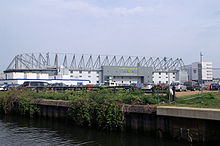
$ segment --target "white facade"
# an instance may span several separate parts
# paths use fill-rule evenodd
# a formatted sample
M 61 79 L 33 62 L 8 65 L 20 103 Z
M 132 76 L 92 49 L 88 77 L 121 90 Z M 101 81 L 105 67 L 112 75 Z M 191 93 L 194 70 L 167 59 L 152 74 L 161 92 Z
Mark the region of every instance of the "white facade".
M 213 78 L 212 63 L 213 62 L 202 62 L 202 80 L 209 81 L 211 81 Z
M 0 84 L 22 84 L 27 81 L 42 81 L 47 82 L 51 84 L 56 83 L 62 83 L 68 85 L 85 85 L 89 84 L 89 80 L 84 80 L 68 79 L 2 79 L 4 80 L 0 80 Z
M 8 79 L 49 79 L 49 75 L 44 73 L 29 73 L 17 72 L 14 72 L 10 73 L 6 73 L 5 75 L 7 80 Z
M 70 71 L 69 74 L 69 78 L 72 79 L 83 79 L 90 80 L 90 83 L 93 84 L 100 83 L 101 79 L 101 71 L 99 70 L 80 70 L 78 71 Z
M 45 80 L 43 79 L 55 80 L 51 83 L 57 82 L 61 83 L 64 80 L 70 79 L 83 80 L 88 80 L 88 85 L 89 83 L 94 84 L 101 83 L 101 78 L 102 78 L 101 74 L 101 70 L 99 71 L 94 71 L 86 70 L 88 71 L 83 70 L 85 71 L 69 71 L 69 74 L 64 75 L 60 74 L 52 76 L 47 75 L 49 74 L 33 73 L 17 73 L 15 72 L 11 73 L 7 73 L 7 79 L 35 79 L 33 80 L 38 79 Z M 170 83 L 176 81 L 176 73 L 169 73 L 169 76 L 167 72 L 154 72 L 153 75 L 152 80 L 153 78 L 153 83 L 157 84 L 164 83 L 168 84 L 170 81 Z M 119 84 L 128 84 L 141 82 L 141 80 L 139 77 L 129 76 L 125 76 L 121 77 L 114 77 L 114 81 L 118 83 Z M 21 84 L 24 82 L 19 80 L 17 81 L 13 81 L 14 84 Z M 71 82 L 67 84 L 75 85 L 75 83 L 73 84 Z
M 5 74 L 4 73 L 0 73 L 0 80 L 3 79 L 5 79 Z
M 192 80 L 197 81 L 199 80 L 199 62 L 196 62 L 192 63 Z
M 166 83 L 166 84 L 171 83 L 175 81 L 176 81 L 176 73 L 175 72 L 171 73 L 165 72 L 154 72 L 153 75 L 153 83 L 157 84 Z
M 119 85 L 122 84 L 128 84 L 141 82 L 139 77 L 135 77 L 131 76 L 133 77 L 125 76 L 121 77 L 123 76 L 121 76 L 117 76 L 119 77 L 114 77 L 114 81 L 118 83 Z
M 180 70 L 182 71 L 177 71 L 176 76 L 176 81 L 179 81 L 180 83 L 184 83 L 184 82 L 189 80 L 187 71 L 185 70 Z
M 189 79 L 190 80 L 197 81 L 201 80 L 206 82 L 207 81 L 212 81 L 213 77 L 212 64 L 212 62 L 201 62 L 203 63 L 197 62 L 195 62 L 190 65 L 185 66 L 186 69 L 188 73 Z
M 24 79 L 24 73 L 18 72 L 14 72 L 10 73 L 6 73 L 6 79 Z
M 68 85 L 75 85 L 75 83 L 73 84 L 72 81 L 68 82 L 67 80 L 76 80 L 81 81 L 85 80 L 88 81 L 88 84 L 95 84 L 103 82 L 102 74 L 102 70 L 69 70 L 67 73 L 66 68 L 60 68 L 57 75 L 53 75 L 49 76 L 49 74 L 43 73 L 30 73 L 32 72 L 26 73 L 20 72 L 6 73 L 7 79 L 34 79 L 42 80 L 46 79 L 51 80 L 55 80 L 51 83 L 57 82 L 61 83 L 64 80 L 66 80 L 65 83 L 70 84 Z M 167 73 L 169 72 L 164 71 L 158 72 L 160 71 L 154 71 L 152 77 L 152 82 L 156 84 L 167 83 L 165 84 L 171 83 L 177 81 L 183 82 L 186 80 L 185 77 L 186 75 L 183 73 L 173 72 Z M 114 80 L 110 80 L 116 82 L 120 85 L 127 84 L 135 83 L 139 83 L 143 82 L 142 78 L 137 76 L 113 76 Z M 18 85 L 22 81 L 17 81 L 19 82 Z

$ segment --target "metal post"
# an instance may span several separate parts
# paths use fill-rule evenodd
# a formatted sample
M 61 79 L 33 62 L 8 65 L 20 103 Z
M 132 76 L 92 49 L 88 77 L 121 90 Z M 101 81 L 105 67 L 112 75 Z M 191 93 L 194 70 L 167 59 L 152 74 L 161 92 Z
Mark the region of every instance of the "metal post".
M 116 96 L 116 86 L 114 86 L 114 93 Z
M 168 70 L 168 90 L 169 102 L 170 104 L 170 74 Z
M 159 104 L 159 87 L 157 90 L 157 98 L 156 100 Z M 157 101 L 157 99 L 158 99 L 158 100 Z

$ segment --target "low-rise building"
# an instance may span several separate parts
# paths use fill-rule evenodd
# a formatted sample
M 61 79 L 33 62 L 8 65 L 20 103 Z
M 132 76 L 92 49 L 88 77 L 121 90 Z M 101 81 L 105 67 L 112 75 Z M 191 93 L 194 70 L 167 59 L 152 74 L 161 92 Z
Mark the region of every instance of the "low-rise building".
M 212 66 L 212 62 L 195 62 L 191 64 L 186 66 L 185 67 L 188 73 L 188 76 L 189 80 L 195 81 L 203 83 L 205 82 L 209 82 L 213 80 L 213 73 Z

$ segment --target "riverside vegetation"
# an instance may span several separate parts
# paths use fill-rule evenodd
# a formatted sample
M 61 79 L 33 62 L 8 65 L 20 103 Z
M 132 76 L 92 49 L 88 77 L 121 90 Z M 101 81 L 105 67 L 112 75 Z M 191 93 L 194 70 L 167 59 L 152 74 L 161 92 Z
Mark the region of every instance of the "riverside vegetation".
M 72 103 L 68 110 L 68 114 L 71 119 L 78 123 L 82 125 L 95 126 L 106 129 L 120 129 L 123 123 L 122 114 L 120 107 L 121 104 L 140 105 L 145 105 L 149 104 L 154 105 L 158 104 L 158 98 L 161 104 L 168 103 L 168 97 L 166 94 L 154 95 L 145 94 L 140 90 L 128 91 L 120 90 L 115 93 L 109 89 L 105 89 L 97 91 L 68 91 L 64 93 L 49 91 L 39 91 L 39 92 L 27 90 L 28 89 L 18 90 L 14 89 L 0 93 L 0 112 L 7 114 L 14 111 L 24 115 L 32 115 L 40 111 L 35 104 L 32 104 L 32 99 L 37 99 L 44 98 L 42 99 L 65 100 L 70 100 Z M 197 98 L 193 98 L 189 100 L 184 100 L 184 98 L 176 99 L 176 106 L 194 105 L 198 107 L 208 107 L 214 105 L 220 105 L 219 95 L 215 95 L 210 93 L 201 95 L 201 97 Z
M 158 99 L 154 96 L 145 94 L 140 90 L 128 91 L 119 90 L 116 94 L 115 92 L 109 89 L 105 89 L 97 91 L 68 91 L 64 93 L 63 92 L 45 91 L 39 91 L 39 92 L 27 90 L 28 89 L 18 90 L 14 89 L 9 91 L 1 92 L 0 97 L 0 110 L 6 114 L 15 111 L 23 115 L 28 114 L 32 115 L 37 112 L 39 112 L 37 106 L 31 103 L 32 99 L 39 99 L 44 98 L 42 99 L 65 100 L 70 100 L 72 103 L 68 110 L 68 114 L 70 118 L 71 118 L 76 122 L 82 125 L 95 126 L 106 129 L 111 129 L 120 128 L 122 125 L 122 114 L 119 105 L 124 104 L 136 104 L 141 105 L 152 104 L 156 104 L 157 101 L 154 99 Z M 167 95 L 160 95 L 160 100 L 166 102 L 167 100 Z

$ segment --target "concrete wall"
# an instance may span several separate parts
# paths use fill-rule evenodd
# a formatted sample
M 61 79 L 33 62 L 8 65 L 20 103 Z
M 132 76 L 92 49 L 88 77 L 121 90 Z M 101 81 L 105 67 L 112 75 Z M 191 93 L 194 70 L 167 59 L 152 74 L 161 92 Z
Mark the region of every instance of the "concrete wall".
M 124 131 L 131 131 L 129 130 L 143 132 L 148 135 L 152 135 L 160 137 L 172 137 L 178 140 L 182 140 L 190 142 L 210 142 L 219 141 L 220 133 L 219 128 L 220 130 L 220 110 L 210 109 L 189 108 L 169 107 L 164 107 L 158 106 L 160 107 L 145 105 L 121 105 L 122 117 L 124 124 Z M 61 118 L 59 117 L 66 118 L 67 116 L 67 112 L 68 108 L 71 104 L 71 101 L 48 100 L 42 99 L 36 99 L 31 101 L 39 106 L 40 110 L 39 116 Z

